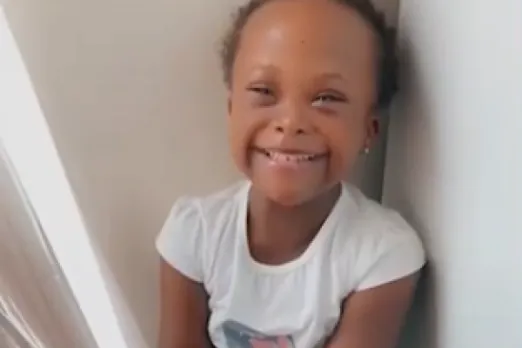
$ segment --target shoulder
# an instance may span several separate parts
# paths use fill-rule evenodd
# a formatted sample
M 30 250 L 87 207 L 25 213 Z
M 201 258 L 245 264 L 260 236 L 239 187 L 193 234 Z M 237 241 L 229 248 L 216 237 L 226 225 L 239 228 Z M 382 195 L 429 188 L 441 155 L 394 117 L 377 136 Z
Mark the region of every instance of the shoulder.
M 239 210 L 247 197 L 248 182 L 241 182 L 237 184 L 218 192 L 205 196 L 184 196 L 177 199 L 172 208 L 156 240 L 156 248 L 164 260 L 191 279 L 202 281 L 202 264 L 209 251 L 208 248 L 217 244 L 212 242 L 212 239 L 220 240 L 220 235 L 231 230 L 230 225 L 235 220 Z
M 335 237 L 337 241 L 335 245 L 338 253 L 349 253 L 349 259 L 350 269 L 344 270 L 349 273 L 354 290 L 362 290 L 384 284 L 412 274 L 419 270 L 425 264 L 425 254 L 421 240 L 416 232 L 399 213 L 368 198 L 358 189 L 350 185 L 345 185 L 343 196 L 345 213 L 340 219 L 340 223 Z
M 229 218 L 245 205 L 248 197 L 248 189 L 251 185 L 245 181 L 241 181 L 225 189 L 203 197 L 195 197 L 191 198 L 192 202 L 198 210 L 202 219 L 206 222 L 219 223 Z
M 417 233 L 405 219 L 396 211 L 368 198 L 358 189 L 352 186 L 346 185 L 345 187 L 347 194 L 347 200 L 351 210 L 345 223 L 351 224 L 350 232 L 347 236 L 361 239 L 361 241 L 373 241 L 379 244 L 386 244 L 398 242 L 402 240 L 410 240 L 411 242 L 420 244 L 420 240 Z
M 218 222 L 222 219 L 230 217 L 230 213 L 239 208 L 246 197 L 247 193 L 248 183 L 244 182 L 239 183 L 217 192 L 204 196 L 183 196 L 177 199 L 170 211 L 168 219 L 175 220 L 179 224 L 186 224 L 191 227 L 195 225 L 203 229 L 206 224 Z

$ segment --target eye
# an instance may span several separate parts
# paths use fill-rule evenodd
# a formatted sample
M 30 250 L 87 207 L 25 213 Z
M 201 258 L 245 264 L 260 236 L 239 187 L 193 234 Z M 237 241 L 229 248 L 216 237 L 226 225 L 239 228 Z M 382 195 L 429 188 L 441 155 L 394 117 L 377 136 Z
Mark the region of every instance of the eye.
M 343 103 L 347 101 L 347 98 L 343 95 L 339 93 L 329 92 L 325 93 L 320 94 L 313 100 L 312 105 L 316 106 L 320 106 L 329 103 Z
M 269 88 L 261 86 L 253 86 L 247 88 L 248 91 L 253 92 L 262 96 L 272 96 L 273 94 L 271 90 Z
M 274 105 L 277 101 L 276 93 L 273 89 L 268 87 L 265 85 L 252 85 L 245 88 L 251 95 L 249 99 L 252 106 L 257 107 L 266 107 Z

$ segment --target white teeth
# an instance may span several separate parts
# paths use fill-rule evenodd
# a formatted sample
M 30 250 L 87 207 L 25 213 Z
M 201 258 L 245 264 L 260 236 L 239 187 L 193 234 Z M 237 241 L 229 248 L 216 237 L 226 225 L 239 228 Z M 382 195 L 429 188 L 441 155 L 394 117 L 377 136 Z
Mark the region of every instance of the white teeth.
M 292 154 L 288 154 L 277 152 L 271 151 L 267 151 L 267 155 L 273 160 L 279 162 L 297 162 L 310 161 L 314 159 L 315 157 L 314 155 Z

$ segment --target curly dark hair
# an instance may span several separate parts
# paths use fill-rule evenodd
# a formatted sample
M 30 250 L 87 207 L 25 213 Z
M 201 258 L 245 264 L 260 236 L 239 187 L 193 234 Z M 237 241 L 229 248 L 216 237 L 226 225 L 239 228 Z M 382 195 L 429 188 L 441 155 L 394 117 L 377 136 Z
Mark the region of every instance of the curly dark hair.
M 376 9 L 370 0 L 331 0 L 355 10 L 371 25 L 377 35 L 380 52 L 378 67 L 379 71 L 377 84 L 378 86 L 378 96 L 376 102 L 377 108 L 384 108 L 388 107 L 398 89 L 398 60 L 396 50 L 396 29 L 387 25 L 384 14 Z M 241 33 L 246 24 L 253 13 L 267 3 L 274 0 L 249 0 L 249 2 L 238 9 L 234 15 L 232 24 L 223 41 L 221 51 L 221 56 L 224 79 L 227 86 L 231 88 L 232 72 L 241 37 Z

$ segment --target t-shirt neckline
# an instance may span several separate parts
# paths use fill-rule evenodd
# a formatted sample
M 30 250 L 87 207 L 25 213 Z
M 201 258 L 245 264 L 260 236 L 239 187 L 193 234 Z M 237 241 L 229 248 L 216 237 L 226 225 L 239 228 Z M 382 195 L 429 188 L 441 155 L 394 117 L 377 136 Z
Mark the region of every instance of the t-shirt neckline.
M 247 181 L 239 194 L 239 198 L 238 202 L 240 206 L 239 211 L 237 225 L 239 236 L 239 244 L 243 254 L 248 264 L 255 270 L 262 273 L 276 274 L 285 273 L 295 269 L 301 266 L 314 256 L 324 243 L 328 236 L 335 228 L 339 220 L 339 216 L 343 210 L 344 202 L 348 193 L 344 184 L 345 183 L 341 183 L 341 192 L 334 206 L 317 234 L 303 253 L 293 260 L 277 265 L 273 265 L 265 264 L 254 259 L 251 254 L 248 242 L 247 229 L 247 221 L 248 199 L 249 193 L 252 185 L 251 182 Z

